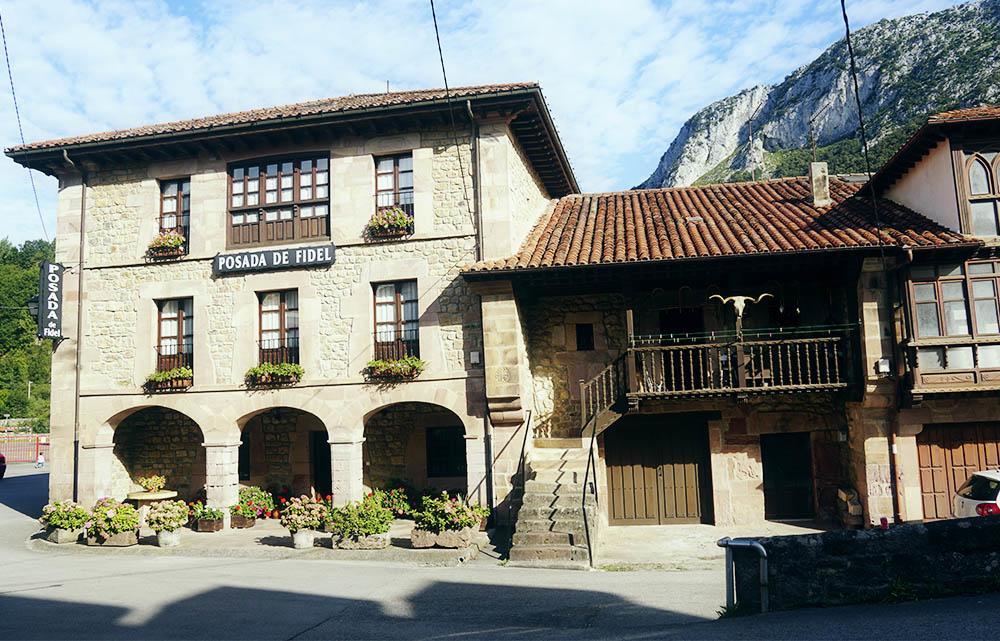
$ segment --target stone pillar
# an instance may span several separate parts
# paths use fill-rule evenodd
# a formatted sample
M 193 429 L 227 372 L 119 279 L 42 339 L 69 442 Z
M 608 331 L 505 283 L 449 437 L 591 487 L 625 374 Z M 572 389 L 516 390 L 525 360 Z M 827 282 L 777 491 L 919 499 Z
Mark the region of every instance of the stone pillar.
M 364 438 L 357 439 L 329 441 L 331 452 L 331 469 L 333 504 L 339 506 L 362 499 L 364 495 L 363 476 L 363 453 L 362 446 Z
M 481 296 L 486 397 L 490 423 L 495 427 L 507 427 L 520 425 L 524 420 L 523 398 L 527 397 L 525 390 L 529 382 L 526 349 L 518 307 L 514 295 L 512 285 L 508 280 L 488 283 L 476 283 L 475 291 Z
M 471 435 L 465 435 L 467 467 L 467 496 L 470 501 L 486 506 L 488 496 L 487 489 L 489 481 L 487 477 L 485 436 Z
M 204 443 L 206 458 L 206 506 L 223 509 L 225 527 L 229 528 L 230 516 L 228 508 L 238 502 L 238 455 L 239 443 Z
M 112 461 L 114 454 L 114 447 L 113 443 L 99 445 L 81 446 L 79 458 L 79 477 L 78 502 L 89 509 L 98 499 L 111 496 L 112 468 Z M 113 498 L 124 499 L 124 495 Z M 69 448 L 72 450 L 72 440 Z M 54 496 L 50 500 L 57 500 Z

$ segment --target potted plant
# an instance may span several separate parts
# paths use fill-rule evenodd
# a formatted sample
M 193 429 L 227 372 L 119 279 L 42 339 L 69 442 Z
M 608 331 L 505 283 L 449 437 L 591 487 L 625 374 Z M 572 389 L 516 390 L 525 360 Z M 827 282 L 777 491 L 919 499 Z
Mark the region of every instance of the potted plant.
M 224 523 L 224 514 L 221 509 L 208 507 L 201 503 L 196 503 L 191 509 L 190 513 L 193 529 L 198 532 L 216 532 L 222 530 Z
M 242 502 L 230 507 L 231 524 L 233 528 L 241 529 L 252 528 L 255 524 L 258 513 L 255 508 Z
M 255 519 L 260 518 L 268 518 L 275 509 L 275 504 L 273 496 L 268 492 L 257 486 L 250 486 L 240 488 L 238 493 L 239 503 L 252 509 Z
M 416 356 L 407 356 L 399 359 L 389 360 L 377 359 L 368 362 L 363 372 L 366 379 L 373 381 L 397 382 L 416 379 L 426 367 L 426 362 Z
M 148 375 L 143 385 L 143 389 L 148 393 L 166 391 L 180 391 L 185 390 L 192 386 L 193 382 L 193 372 L 191 368 L 182 366 L 163 371 L 154 372 Z
M 136 479 L 136 483 L 143 487 L 148 492 L 154 493 L 164 489 L 166 482 L 165 476 L 159 475 L 149 475 L 151 476 L 140 477 Z
M 334 548 L 349 549 L 382 549 L 388 546 L 390 541 L 388 534 L 393 520 L 392 511 L 385 506 L 381 497 L 372 492 L 362 500 L 331 510 L 326 528 L 332 533 L 332 544 Z
M 377 489 L 372 493 L 392 514 L 396 518 L 404 518 L 410 515 L 412 509 L 407 489 L 403 487 L 397 487 L 387 490 Z
M 469 505 L 460 497 L 450 497 L 447 492 L 443 492 L 438 496 L 425 496 L 422 500 L 422 509 L 414 514 L 414 527 L 411 533 L 411 541 L 414 548 L 427 548 L 435 546 L 450 548 L 463 548 L 469 546 L 482 520 L 489 514 L 489 510 L 479 505 Z
M 67 500 L 48 504 L 43 509 L 43 513 L 39 520 L 42 525 L 46 527 L 46 538 L 51 542 L 59 544 L 78 542 L 90 515 L 82 505 Z
M 282 526 L 289 530 L 292 537 L 292 544 L 295 549 L 305 549 L 312 548 L 314 544 L 315 533 L 327 520 L 328 512 L 326 506 L 310 497 L 304 495 L 297 498 L 290 499 L 281 513 L 280 521 Z
M 87 545 L 98 546 L 121 547 L 136 545 L 138 541 L 140 517 L 138 511 L 131 505 L 119 502 L 112 498 L 102 498 L 96 502 L 90 513 L 90 518 L 85 525 L 87 540 Z
M 173 547 L 180 544 L 180 529 L 187 523 L 189 514 L 187 505 L 182 501 L 176 501 L 162 501 L 151 504 L 146 519 L 147 526 L 155 532 L 157 537 L 157 546 L 162 547 Z
M 413 217 L 398 206 L 379 207 L 366 225 L 364 231 L 365 237 L 372 240 L 398 238 L 412 234 L 414 230 L 414 224 Z
M 296 363 L 262 363 L 249 369 L 245 374 L 245 384 L 249 387 L 288 385 L 298 383 L 304 374 L 302 366 Z
M 147 249 L 147 256 L 154 259 L 176 257 L 184 255 L 186 252 L 185 247 L 186 239 L 182 234 L 172 230 L 159 233 L 150 243 Z

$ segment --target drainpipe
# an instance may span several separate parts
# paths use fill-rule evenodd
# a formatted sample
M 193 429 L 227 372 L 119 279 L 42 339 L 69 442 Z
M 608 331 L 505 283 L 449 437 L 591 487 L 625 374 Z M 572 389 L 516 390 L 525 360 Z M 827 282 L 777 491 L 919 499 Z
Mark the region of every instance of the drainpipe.
M 80 209 L 77 303 L 76 326 L 75 375 L 73 454 L 73 501 L 78 503 L 79 497 L 80 398 L 81 382 L 81 358 L 83 338 L 82 324 L 83 320 L 83 302 L 84 260 L 86 220 L 86 199 L 87 177 L 86 171 L 71 159 L 63 148 L 63 156 L 66 162 L 79 173 L 81 181 L 81 202 Z
M 728 611 L 732 611 L 736 604 L 735 578 L 732 548 L 754 549 L 758 554 L 759 563 L 760 611 L 765 614 L 769 609 L 769 594 L 768 559 L 766 550 L 758 541 L 750 539 L 725 537 L 717 541 L 717 546 L 725 548 L 726 580 L 726 606 Z
M 472 161 L 471 165 L 474 197 L 472 205 L 474 209 L 473 215 L 476 234 L 476 258 L 477 262 L 483 259 L 483 231 L 481 205 L 480 174 L 480 154 L 479 141 L 480 129 L 471 106 L 471 100 L 466 100 L 466 108 L 472 127 Z

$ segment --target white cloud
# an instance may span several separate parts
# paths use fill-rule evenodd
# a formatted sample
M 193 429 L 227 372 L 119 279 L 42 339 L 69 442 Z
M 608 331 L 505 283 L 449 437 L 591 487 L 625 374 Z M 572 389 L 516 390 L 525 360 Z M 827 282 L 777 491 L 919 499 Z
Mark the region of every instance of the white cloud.
M 196 0 L 171 5 L 163 0 L 88 2 L 81 0 L 21 0 L 2 6 L 26 137 L 35 140 L 343 94 L 383 90 L 387 79 L 394 89 L 441 86 L 441 78 L 429 8 L 426 0 L 371 2 Z M 540 80 L 584 190 L 626 188 L 646 178 L 682 123 L 699 107 L 748 86 L 777 81 L 842 36 L 839 3 L 831 0 L 735 0 L 652 2 L 647 0 L 466 2 L 439 0 L 436 4 L 451 85 Z M 19 241 L 41 235 L 25 171 L 7 160 L 0 164 L 0 235 Z M 952 3 L 945 0 L 849 2 L 855 28 L 883 17 L 939 8 Z M 4 147 L 19 142 L 7 86 L 0 100 L 0 133 Z M 55 181 L 35 175 L 50 234 L 54 223 Z

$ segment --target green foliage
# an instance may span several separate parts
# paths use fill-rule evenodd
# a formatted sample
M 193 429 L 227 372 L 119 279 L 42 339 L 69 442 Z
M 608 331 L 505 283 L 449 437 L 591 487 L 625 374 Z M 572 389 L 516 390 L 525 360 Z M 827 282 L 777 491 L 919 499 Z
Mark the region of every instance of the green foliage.
M 40 262 L 54 259 L 54 244 L 43 240 L 27 241 L 16 247 L 5 239 L 0 239 L 0 301 L 4 302 L 0 310 L 0 415 L 7 414 L 16 418 L 32 418 L 36 420 L 33 431 L 47 433 L 49 417 L 49 392 L 51 343 L 36 341 L 36 323 L 26 309 L 28 300 L 38 294 Z M 32 381 L 31 398 L 28 397 L 28 381 Z
M 161 475 L 149 475 L 151 476 L 140 477 L 135 481 L 148 492 L 157 492 L 163 489 L 166 484 L 166 478 Z
M 281 525 L 293 533 L 302 530 L 318 530 L 328 519 L 328 511 L 325 504 L 310 497 L 304 495 L 300 497 L 290 499 L 281 514 L 280 521 Z
M 239 504 L 251 510 L 253 515 L 241 514 L 249 518 L 253 518 L 269 515 L 275 508 L 274 499 L 270 493 L 256 486 L 239 488 Z
M 377 492 L 368 495 L 362 500 L 331 510 L 327 522 L 332 533 L 348 539 L 356 539 L 361 537 L 385 533 L 389 531 L 393 518 L 393 513 L 384 503 Z
M 90 519 L 85 525 L 89 536 L 93 536 L 99 539 L 106 539 L 116 534 L 139 530 L 139 513 L 133 506 L 119 502 L 111 498 L 101 498 L 94 506 L 91 511 Z
M 422 510 L 414 513 L 415 527 L 419 529 L 437 533 L 447 530 L 456 531 L 471 527 L 478 527 L 481 521 L 489 515 L 489 509 L 479 505 L 469 505 L 460 497 L 450 497 L 447 492 L 443 492 L 438 496 L 425 496 L 422 500 Z
M 403 358 L 394 360 L 384 360 L 380 359 L 369 361 L 363 371 L 364 376 L 370 380 L 409 380 L 418 377 L 426 367 L 426 362 L 416 356 L 408 356 Z
M 154 372 L 146 377 L 146 383 L 155 383 L 181 379 L 188 379 L 193 378 L 193 371 L 189 368 L 183 366 L 160 372 Z
M 199 502 L 191 506 L 190 513 L 191 518 L 195 520 L 220 520 L 224 518 L 224 514 L 221 509 L 208 507 L 204 504 Z
M 230 513 L 235 516 L 240 516 L 247 519 L 256 519 L 258 515 L 257 509 L 245 503 L 239 503 L 230 507 Z
M 387 490 L 376 489 L 370 495 L 378 501 L 394 515 L 398 517 L 406 516 L 411 513 L 412 509 L 408 490 L 403 487 L 395 487 Z
M 43 513 L 38 521 L 44 526 L 69 530 L 77 530 L 84 527 L 90 516 L 89 512 L 81 505 L 68 500 L 47 504 L 43 509 Z
M 176 501 L 164 501 L 153 503 L 151 506 L 146 519 L 148 527 L 156 532 L 166 531 L 171 532 L 181 528 L 188 522 L 188 505 L 183 501 L 178 500 Z
M 279 382 L 283 379 L 289 379 L 294 382 L 300 381 L 305 372 L 302 366 L 296 363 L 281 363 L 277 364 L 269 363 L 262 363 L 247 370 L 245 374 L 245 383 L 249 386 L 257 385 L 275 382 Z
M 375 238 L 390 236 L 399 236 L 413 233 L 413 217 L 409 215 L 399 207 L 385 207 L 379 209 L 366 224 L 364 232 L 366 237 Z
M 151 252 L 155 252 L 159 250 L 163 250 L 178 249 L 182 247 L 186 241 L 184 236 L 175 231 L 163 232 L 156 236 L 150 243 L 148 247 Z

